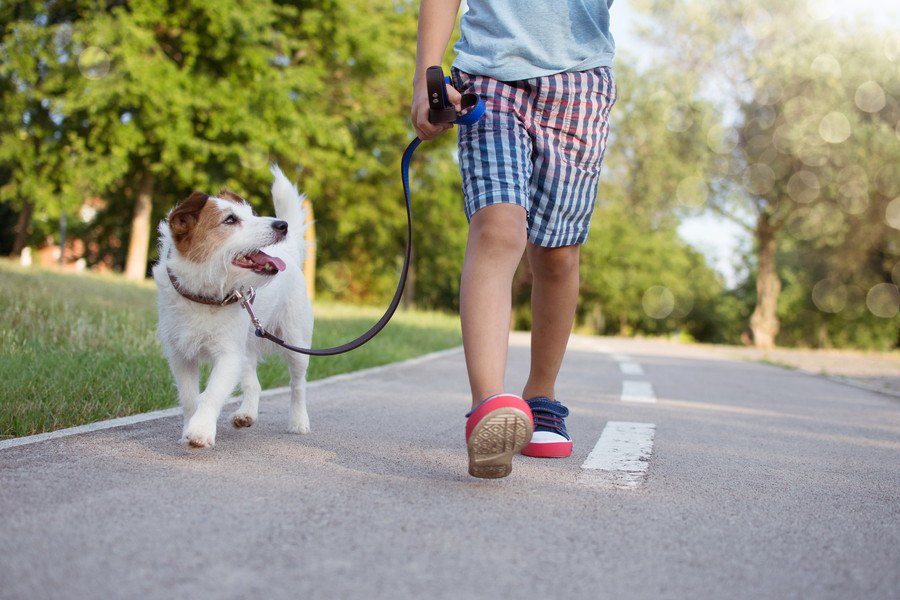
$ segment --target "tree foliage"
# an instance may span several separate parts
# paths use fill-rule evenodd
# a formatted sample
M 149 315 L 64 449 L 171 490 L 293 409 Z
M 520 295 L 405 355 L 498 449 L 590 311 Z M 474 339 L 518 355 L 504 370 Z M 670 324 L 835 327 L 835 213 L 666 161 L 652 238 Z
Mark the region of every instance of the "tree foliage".
M 860 23 L 839 28 L 811 19 L 805 2 L 678 2 L 658 0 L 643 3 L 662 27 L 647 29 L 646 34 L 669 48 L 669 67 L 684 66 L 712 75 L 693 90 L 692 97 L 718 97 L 721 106 L 719 119 L 708 123 L 708 143 L 713 165 L 710 207 L 744 224 L 754 233 L 755 247 L 756 309 L 749 324 L 758 344 L 770 345 L 779 331 L 779 321 L 789 322 L 791 329 L 783 338 L 795 343 L 830 344 L 829 328 L 814 324 L 829 317 L 812 314 L 796 302 L 779 297 L 783 287 L 787 297 L 815 303 L 814 287 L 823 280 L 842 297 L 856 287 L 869 291 L 881 282 L 891 285 L 891 272 L 900 257 L 897 233 L 885 220 L 886 208 L 900 186 L 897 158 L 898 86 L 896 56 L 885 34 Z M 866 329 L 884 327 L 880 333 L 838 334 L 837 340 L 881 340 L 879 347 L 897 343 L 896 309 L 883 311 L 880 319 L 849 319 L 851 326 Z M 820 280 L 799 271 L 813 267 Z
M 327 297 L 372 303 L 386 300 L 396 283 L 406 231 L 398 169 L 402 151 L 413 135 L 408 116 L 415 48 L 417 3 L 412 0 L 203 0 L 62 0 L 55 2 L 12 0 L 0 4 L 0 226 L 24 235 L 4 236 L 0 248 L 10 251 L 56 234 L 60 217 L 68 217 L 70 234 L 84 241 L 89 261 L 124 268 L 128 244 L 141 246 L 138 214 L 154 224 L 193 190 L 234 189 L 265 213 L 270 212 L 268 163 L 277 161 L 311 198 L 316 218 L 319 291 Z M 898 317 L 890 316 L 900 277 L 900 239 L 885 217 L 900 195 L 896 125 L 900 118 L 897 49 L 878 32 L 849 24 L 841 30 L 810 22 L 801 0 L 778 2 L 645 0 L 647 35 L 667 48 L 667 59 L 638 71 L 623 48 L 616 69 L 619 92 L 591 235 L 583 251 L 580 325 L 594 331 L 624 333 L 684 333 L 700 340 L 737 342 L 756 305 L 758 336 L 781 330 L 779 340 L 789 344 L 889 347 L 898 343 Z M 455 311 L 467 229 L 452 134 L 424 144 L 412 166 L 415 254 L 406 302 Z M 744 280 L 733 291 L 676 232 L 681 219 L 711 209 L 744 225 L 757 241 Z M 528 314 L 524 293 L 517 314 Z

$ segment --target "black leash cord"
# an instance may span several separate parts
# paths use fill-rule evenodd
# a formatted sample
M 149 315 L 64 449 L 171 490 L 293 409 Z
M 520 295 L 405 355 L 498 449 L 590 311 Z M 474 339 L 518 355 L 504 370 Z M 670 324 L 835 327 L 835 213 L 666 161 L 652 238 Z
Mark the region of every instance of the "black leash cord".
M 403 155 L 401 166 L 401 175 L 405 198 L 407 218 L 407 239 L 403 264 L 399 281 L 393 298 L 381 319 L 362 335 L 351 341 L 335 347 L 322 349 L 304 348 L 291 345 L 264 329 L 253 312 L 251 302 L 247 299 L 241 299 L 241 306 L 248 312 L 255 327 L 255 333 L 257 337 L 264 338 L 290 351 L 313 356 L 331 356 L 348 352 L 361 346 L 377 335 L 388 323 L 399 306 L 407 278 L 411 259 L 412 241 L 412 213 L 409 186 L 409 164 L 416 149 L 422 141 L 417 136 L 407 147 Z

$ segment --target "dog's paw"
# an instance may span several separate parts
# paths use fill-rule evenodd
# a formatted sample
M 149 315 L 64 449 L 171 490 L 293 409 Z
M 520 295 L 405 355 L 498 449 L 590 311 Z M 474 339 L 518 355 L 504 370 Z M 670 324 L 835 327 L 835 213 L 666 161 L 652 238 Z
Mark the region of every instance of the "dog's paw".
M 296 420 L 296 422 L 292 421 L 289 428 L 289 433 L 300 434 L 306 434 L 310 432 L 310 425 L 308 417 Z
M 230 418 L 232 425 L 236 428 L 243 428 L 252 426 L 256 421 L 255 417 L 245 412 L 239 410 L 233 413 Z
M 192 448 L 206 448 L 214 446 L 215 442 L 215 434 L 204 433 L 194 430 L 189 430 L 184 433 L 180 441 Z

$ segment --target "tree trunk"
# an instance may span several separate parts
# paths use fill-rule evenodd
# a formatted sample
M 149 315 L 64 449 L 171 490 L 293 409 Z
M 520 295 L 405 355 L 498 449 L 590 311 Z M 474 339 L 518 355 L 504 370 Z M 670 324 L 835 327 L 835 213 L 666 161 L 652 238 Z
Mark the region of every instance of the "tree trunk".
M 780 324 L 777 315 L 777 307 L 781 286 L 776 270 L 777 228 L 773 226 L 765 214 L 761 214 L 757 222 L 756 235 L 758 247 L 757 253 L 758 259 L 758 269 L 756 285 L 757 293 L 757 303 L 750 320 L 750 326 L 753 336 L 754 345 L 759 348 L 771 348 L 775 346 L 775 339 L 779 331 Z
M 18 257 L 27 245 L 30 225 L 34 207 L 32 202 L 26 201 L 23 206 L 21 211 L 18 216 L 17 223 L 15 227 L 15 237 L 11 252 L 11 256 Z
M 151 226 L 152 200 L 152 195 L 154 180 L 150 173 L 145 173 L 142 179 L 133 215 L 130 232 L 131 232 L 125 271 L 125 278 L 135 280 L 143 280 L 146 275 Z
M 316 239 L 315 222 L 312 204 L 308 199 L 304 199 L 303 205 L 305 216 L 305 231 L 304 238 L 306 243 L 305 256 L 303 268 L 306 281 L 308 297 L 311 301 L 315 299 L 315 286 L 317 247 Z

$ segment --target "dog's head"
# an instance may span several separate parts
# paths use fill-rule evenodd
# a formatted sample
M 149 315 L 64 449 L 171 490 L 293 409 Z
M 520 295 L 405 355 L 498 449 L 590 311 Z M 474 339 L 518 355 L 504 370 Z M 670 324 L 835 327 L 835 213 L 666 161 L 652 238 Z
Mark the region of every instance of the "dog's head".
M 265 253 L 261 249 L 282 242 L 287 237 L 288 223 L 283 220 L 255 215 L 249 204 L 238 195 L 223 189 L 216 197 L 200 192 L 195 192 L 173 209 L 167 218 L 173 251 L 186 261 L 197 266 L 206 265 L 223 265 L 229 279 L 241 280 L 248 272 L 267 278 L 285 269 L 284 260 Z

